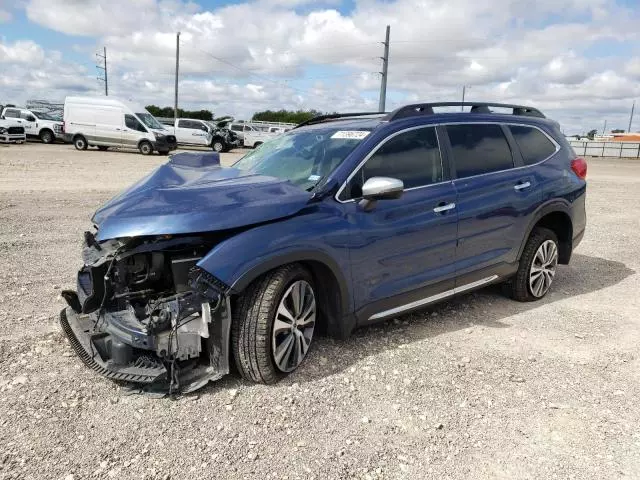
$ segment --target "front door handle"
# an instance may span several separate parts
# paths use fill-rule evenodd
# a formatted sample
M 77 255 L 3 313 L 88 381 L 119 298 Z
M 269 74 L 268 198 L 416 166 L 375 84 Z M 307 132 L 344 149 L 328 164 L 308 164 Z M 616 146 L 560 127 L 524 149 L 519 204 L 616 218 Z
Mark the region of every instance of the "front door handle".
M 432 210 L 436 213 L 442 213 L 453 209 L 457 206 L 456 205 L 455 203 L 450 203 L 446 204 L 443 202 Z
M 530 187 L 531 185 L 532 184 L 528 181 L 520 183 L 519 183 L 514 186 L 514 190 L 519 191 Z

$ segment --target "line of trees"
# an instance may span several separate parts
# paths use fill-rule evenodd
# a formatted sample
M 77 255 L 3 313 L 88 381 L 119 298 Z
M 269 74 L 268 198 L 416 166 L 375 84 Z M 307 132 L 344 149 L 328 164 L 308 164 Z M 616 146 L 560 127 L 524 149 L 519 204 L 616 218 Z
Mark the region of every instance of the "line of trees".
M 276 111 L 271 110 L 267 110 L 255 113 L 252 118 L 252 120 L 276 122 L 281 122 L 294 123 L 298 124 L 308 120 L 318 115 L 322 115 L 322 112 L 315 110 L 301 110 L 293 111 L 281 109 Z
M 194 111 L 184 110 L 179 108 L 178 113 L 180 118 L 190 118 L 208 121 L 212 121 L 214 118 L 214 113 L 208 110 L 202 110 Z M 145 107 L 150 113 L 156 117 L 167 117 L 172 118 L 174 115 L 174 107 L 159 107 L 155 105 L 149 105 Z

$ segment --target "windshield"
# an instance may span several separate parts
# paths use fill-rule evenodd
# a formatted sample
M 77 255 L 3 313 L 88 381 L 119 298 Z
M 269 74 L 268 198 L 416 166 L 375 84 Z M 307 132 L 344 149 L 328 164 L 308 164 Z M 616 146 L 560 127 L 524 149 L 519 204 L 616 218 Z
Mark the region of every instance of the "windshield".
M 271 176 L 290 181 L 294 184 L 306 190 L 310 190 L 342 163 L 345 159 L 366 136 L 370 133 L 370 129 L 350 130 L 344 130 L 334 128 L 302 130 L 294 130 L 266 142 L 256 149 L 246 155 L 232 166 L 249 173 Z
M 164 126 L 157 121 L 150 113 L 146 112 L 142 113 L 136 113 L 136 115 L 144 125 L 148 127 L 153 129 L 164 130 Z

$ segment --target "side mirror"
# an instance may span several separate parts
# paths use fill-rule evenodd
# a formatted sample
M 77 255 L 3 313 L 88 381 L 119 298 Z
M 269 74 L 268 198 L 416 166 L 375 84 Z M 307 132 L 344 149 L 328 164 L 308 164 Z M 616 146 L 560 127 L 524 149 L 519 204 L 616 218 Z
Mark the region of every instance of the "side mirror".
M 404 190 L 404 185 L 402 181 L 398 179 L 387 177 L 372 177 L 366 181 L 362 188 L 362 199 L 359 204 L 366 211 L 370 211 L 378 200 L 391 200 L 400 198 L 403 194 Z

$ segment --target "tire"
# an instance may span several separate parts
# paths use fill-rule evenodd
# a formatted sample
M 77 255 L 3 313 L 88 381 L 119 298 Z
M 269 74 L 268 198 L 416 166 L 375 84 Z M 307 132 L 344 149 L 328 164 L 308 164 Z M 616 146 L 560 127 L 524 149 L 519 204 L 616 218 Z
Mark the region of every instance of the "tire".
M 253 147 L 255 149 L 259 147 L 259 146 L 263 144 L 263 142 L 256 142 Z
M 307 354 L 312 339 L 316 321 L 317 308 L 315 288 L 311 274 L 299 264 L 290 264 L 272 271 L 255 280 L 238 299 L 233 318 L 231 340 L 236 366 L 242 377 L 256 383 L 273 384 L 300 366 Z M 294 304 L 295 292 L 305 291 L 302 302 L 297 309 Z M 275 328 L 281 329 L 276 333 Z
M 151 143 L 147 141 L 144 141 L 139 144 L 139 150 L 142 155 L 151 155 L 153 152 L 153 147 Z
M 508 295 L 515 300 L 522 302 L 529 302 L 541 299 L 547 294 L 557 273 L 558 256 L 559 248 L 557 236 L 553 231 L 545 228 L 535 228 L 530 235 L 520 259 L 518 271 L 505 286 Z
M 87 141 L 85 137 L 81 135 L 77 135 L 79 136 L 74 137 L 73 141 L 74 145 L 77 150 L 86 150 L 88 146 L 88 145 Z
M 109 147 L 107 146 L 97 146 L 98 150 L 103 151 L 107 151 Z
M 41 141 L 45 144 L 50 144 L 55 142 L 55 136 L 51 130 L 46 129 L 41 131 L 39 136 Z
M 223 140 L 219 139 L 214 139 L 211 145 L 212 149 L 216 152 L 221 153 L 225 151 L 225 144 Z

